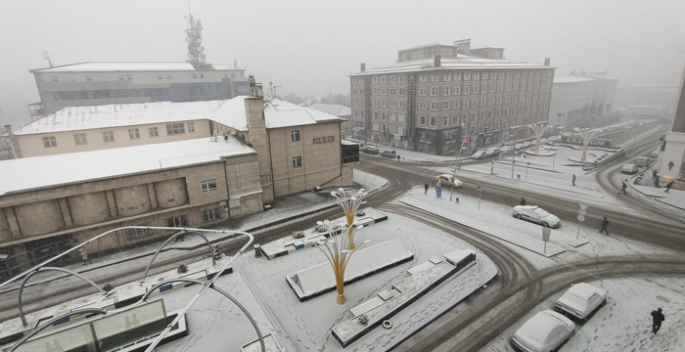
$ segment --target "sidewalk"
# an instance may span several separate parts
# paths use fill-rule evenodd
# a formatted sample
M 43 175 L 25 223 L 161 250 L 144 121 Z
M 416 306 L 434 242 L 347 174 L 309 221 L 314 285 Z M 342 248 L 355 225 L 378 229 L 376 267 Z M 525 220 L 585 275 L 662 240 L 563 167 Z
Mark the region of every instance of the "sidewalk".
M 648 201 L 653 205 L 670 212 L 678 214 L 685 215 L 685 191 L 671 189 L 668 194 L 665 191 L 665 185 L 663 179 L 659 188 L 655 187 L 652 180 L 652 170 L 659 171 L 662 159 L 663 152 L 659 151 L 659 159 L 647 168 L 644 172 L 642 179 L 638 184 L 634 184 L 634 180 L 640 175 L 640 173 L 630 176 L 628 184 L 630 188 L 634 190 L 632 193 L 635 197 Z
M 328 192 L 313 193 L 309 192 L 302 193 L 280 198 L 272 203 L 273 209 L 256 214 L 232 220 L 228 225 L 218 226 L 214 230 L 253 232 L 268 228 L 299 218 L 338 206 L 337 200 Z M 114 253 L 98 258 L 91 256 L 90 263 L 84 265 L 80 263 L 71 264 L 63 267 L 80 274 L 106 268 L 153 255 L 163 241 L 159 241 L 131 249 Z M 183 241 L 172 242 L 161 251 L 157 259 L 159 261 L 174 255 L 177 250 L 189 251 L 207 246 L 205 241 L 199 236 L 188 234 Z M 354 170 L 354 180 L 370 194 L 375 192 L 387 185 L 387 179 L 359 170 Z M 47 272 L 40 275 L 40 279 L 32 282 L 26 286 L 31 286 L 56 280 L 68 276 L 60 272 Z M 229 234 L 213 233 L 204 233 L 204 235 L 212 245 L 224 241 Z M 18 289 L 20 279 L 2 288 L 0 294 Z

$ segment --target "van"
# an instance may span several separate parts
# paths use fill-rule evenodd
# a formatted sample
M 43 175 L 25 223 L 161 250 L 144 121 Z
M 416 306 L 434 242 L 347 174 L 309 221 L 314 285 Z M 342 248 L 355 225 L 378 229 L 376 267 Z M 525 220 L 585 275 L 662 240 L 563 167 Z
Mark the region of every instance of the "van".
M 647 157 L 641 156 L 643 157 L 637 157 L 634 162 L 634 164 L 640 167 L 645 167 L 647 166 L 649 162 L 649 158 Z
M 639 167 L 637 165 L 633 164 L 625 164 L 621 169 L 621 173 L 626 174 L 631 174 L 631 175 L 636 173 L 639 171 Z

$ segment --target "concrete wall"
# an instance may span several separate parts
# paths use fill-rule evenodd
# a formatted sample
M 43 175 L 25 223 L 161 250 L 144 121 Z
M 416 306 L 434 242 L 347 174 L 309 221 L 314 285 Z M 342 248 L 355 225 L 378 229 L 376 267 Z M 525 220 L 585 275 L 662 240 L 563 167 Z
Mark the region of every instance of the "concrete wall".
M 211 136 L 209 124 L 209 120 L 203 119 L 202 120 L 179 122 L 184 123 L 185 133 L 181 134 L 167 135 L 166 123 L 125 126 L 109 128 L 80 130 L 51 133 L 16 135 L 23 157 L 28 157 L 59 154 L 134 146 L 177 141 L 208 137 Z M 55 136 L 57 147 L 45 148 L 42 137 Z M 74 134 L 86 133 L 87 144 L 76 145 Z M 102 133 L 106 131 L 113 131 L 114 141 L 105 142 Z M 129 135 L 129 129 L 138 129 L 140 139 L 131 139 Z M 148 129 L 157 127 L 158 137 L 150 137 Z M 193 124 L 195 132 L 189 132 L 189 123 Z

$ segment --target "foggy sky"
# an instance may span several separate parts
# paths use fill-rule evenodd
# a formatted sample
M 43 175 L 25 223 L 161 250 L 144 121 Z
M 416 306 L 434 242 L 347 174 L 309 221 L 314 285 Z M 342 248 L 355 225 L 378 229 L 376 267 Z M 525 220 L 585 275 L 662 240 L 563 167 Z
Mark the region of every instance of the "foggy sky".
M 270 80 L 281 87 L 278 94 L 295 93 L 299 95 L 349 92 L 349 73 L 358 71 L 360 62 L 366 62 L 368 68 L 395 63 L 398 50 L 433 42 L 449 42 L 471 37 L 473 47 L 487 45 L 505 47 L 506 59 L 540 62 L 550 56 L 559 76 L 573 70 L 607 70 L 622 83 L 678 85 L 685 61 L 685 0 L 652 1 L 630 0 L 443 0 L 439 1 L 311 0 L 210 1 L 206 0 L 127 0 L 105 1 L 81 0 L 1 0 L 0 5 L 0 31 L 2 38 L 0 61 L 0 124 L 12 123 L 16 126 L 29 122 L 26 104 L 39 101 L 33 76 L 27 70 L 48 66 L 42 55 L 42 50 L 48 50 L 55 65 L 89 61 L 185 61 L 187 50 L 184 31 L 189 4 L 194 15 L 202 20 L 205 51 L 209 63 L 230 65 L 234 60 L 266 86 Z

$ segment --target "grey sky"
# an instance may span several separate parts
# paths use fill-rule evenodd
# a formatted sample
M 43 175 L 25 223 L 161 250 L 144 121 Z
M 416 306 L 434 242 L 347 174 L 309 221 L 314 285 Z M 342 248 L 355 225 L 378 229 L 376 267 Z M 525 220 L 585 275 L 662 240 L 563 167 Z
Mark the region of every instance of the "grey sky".
M 26 104 L 39 100 L 30 69 L 47 66 L 41 51 L 49 50 L 54 65 L 86 61 L 185 61 L 186 45 L 183 31 L 189 3 L 194 14 L 203 21 L 204 41 L 208 63 L 229 64 L 234 60 L 266 85 L 270 81 L 283 86 L 279 92 L 300 94 L 346 93 L 349 89 L 348 73 L 358 71 L 360 62 L 367 62 L 367 68 L 395 63 L 397 50 L 432 42 L 450 42 L 457 39 L 472 38 L 472 46 L 491 45 L 506 47 L 505 56 L 510 59 L 538 62 L 550 56 L 559 76 L 572 70 L 605 70 L 625 83 L 677 85 L 685 62 L 685 1 L 581 0 L 379 1 L 272 0 L 252 1 L 123 0 L 109 1 L 75 0 L 62 1 L 42 0 L 0 0 L 0 31 L 4 33 L 0 58 L 0 122 L 18 124 L 29 122 Z

